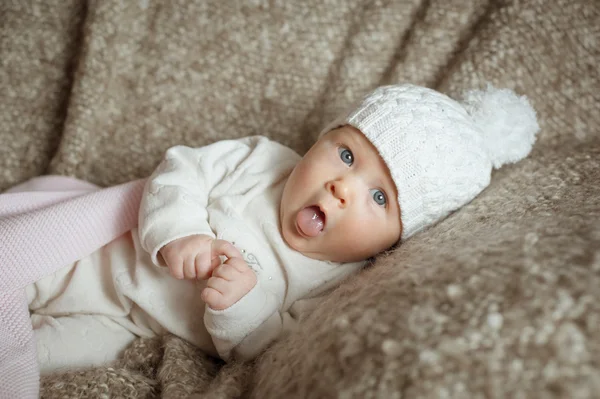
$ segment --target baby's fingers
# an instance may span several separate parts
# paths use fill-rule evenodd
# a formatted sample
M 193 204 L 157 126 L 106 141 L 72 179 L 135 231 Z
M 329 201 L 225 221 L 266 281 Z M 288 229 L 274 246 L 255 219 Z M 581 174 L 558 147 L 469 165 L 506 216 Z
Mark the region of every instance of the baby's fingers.
M 223 294 L 213 288 L 209 287 L 205 287 L 202 291 L 201 296 L 202 301 L 208 305 L 211 308 L 215 310 L 221 310 L 227 307 L 223 307 L 224 299 Z
M 211 261 L 211 256 L 210 251 L 202 251 L 196 255 L 194 264 L 195 266 L 196 278 L 201 279 L 206 279 L 210 277 L 211 273 L 214 269 L 216 263 L 214 258 Z M 217 257 L 217 261 L 221 262 Z
M 175 256 L 168 259 L 170 260 L 165 260 L 165 264 L 166 263 L 168 268 L 171 275 L 177 279 L 182 279 L 184 278 L 183 263 L 184 263 L 183 259 L 179 256 Z
M 183 269 L 183 273 L 186 279 L 192 279 L 196 278 L 195 258 L 192 256 L 187 256 L 184 261 Z
M 229 261 L 220 265 L 213 270 L 212 276 L 221 278 L 228 281 L 232 281 L 236 279 L 239 275 L 240 271 L 235 268 L 234 266 L 230 265 Z
M 221 265 L 221 259 L 217 256 L 211 259 L 211 252 L 207 251 L 198 254 L 195 258 L 196 279 L 208 279 L 219 265 Z
M 206 288 L 202 292 L 201 297 L 204 302 L 210 307 L 215 310 L 222 310 L 230 306 L 229 301 L 227 297 L 228 289 L 228 282 L 222 278 L 216 277 L 212 277 L 208 279 Z
M 244 260 L 240 257 L 235 257 L 227 260 L 224 264 L 224 265 L 228 265 L 236 270 L 240 273 L 247 273 L 252 271 L 252 270 Z
M 222 278 L 212 276 L 214 277 L 210 277 L 207 281 L 206 286 L 214 289 L 221 293 L 221 294 L 226 295 L 228 291 L 228 281 Z
M 170 267 L 169 266 L 169 270 L 171 274 L 174 278 L 182 280 L 185 277 L 182 265 L 178 265 L 180 266 Z
M 242 258 L 242 256 L 238 249 L 234 245 L 229 242 L 225 240 L 218 239 L 212 242 L 212 257 L 223 255 L 229 259 L 234 258 Z

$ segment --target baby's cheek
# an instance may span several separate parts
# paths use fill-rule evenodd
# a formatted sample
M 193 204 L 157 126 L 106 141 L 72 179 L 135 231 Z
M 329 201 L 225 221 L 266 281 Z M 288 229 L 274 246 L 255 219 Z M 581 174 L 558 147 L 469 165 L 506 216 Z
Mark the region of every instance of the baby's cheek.
M 352 244 L 363 251 L 371 249 L 376 250 L 384 244 L 382 235 L 383 229 L 377 222 L 373 221 L 373 218 L 365 214 L 364 217 L 360 217 L 357 222 L 346 228 L 348 238 Z
M 344 246 L 346 251 L 350 251 L 354 253 L 361 253 L 368 249 L 373 241 L 373 237 L 370 233 L 370 229 L 367 225 L 372 222 L 366 220 L 359 225 L 349 226 L 341 230 L 339 235 L 341 239 L 341 245 Z

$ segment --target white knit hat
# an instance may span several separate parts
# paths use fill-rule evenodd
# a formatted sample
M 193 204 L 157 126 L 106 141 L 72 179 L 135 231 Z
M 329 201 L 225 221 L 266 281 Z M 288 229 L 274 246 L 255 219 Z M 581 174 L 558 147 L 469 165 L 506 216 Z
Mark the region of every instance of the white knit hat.
M 535 135 L 539 129 L 534 110 L 525 96 L 519 97 L 509 89 L 496 89 L 489 85 L 486 90 L 467 91 L 461 103 L 433 90 L 408 84 L 380 87 L 368 95 L 323 130 L 322 134 L 342 125 L 350 125 L 361 131 L 374 145 L 387 165 L 397 188 L 403 229 L 401 240 L 404 240 L 441 219 L 470 201 L 489 184 L 492 167 L 498 168 L 504 164 L 516 162 L 528 155 L 535 140 Z

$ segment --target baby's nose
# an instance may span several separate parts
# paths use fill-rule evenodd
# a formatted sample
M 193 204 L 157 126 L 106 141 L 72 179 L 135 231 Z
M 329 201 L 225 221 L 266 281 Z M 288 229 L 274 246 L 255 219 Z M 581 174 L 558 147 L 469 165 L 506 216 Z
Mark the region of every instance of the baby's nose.
M 348 185 L 340 180 L 336 180 L 338 181 L 333 181 L 328 183 L 328 189 L 333 196 L 337 199 L 342 206 L 346 205 L 350 195 Z

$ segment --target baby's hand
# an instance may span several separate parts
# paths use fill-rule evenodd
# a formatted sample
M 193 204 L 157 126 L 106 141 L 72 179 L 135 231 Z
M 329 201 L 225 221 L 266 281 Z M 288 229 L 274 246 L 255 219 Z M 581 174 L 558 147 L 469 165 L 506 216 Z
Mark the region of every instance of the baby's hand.
M 212 275 L 207 281 L 207 285 L 203 290 L 201 294 L 202 300 L 211 308 L 215 310 L 223 310 L 231 306 L 239 300 L 251 290 L 256 284 L 257 278 L 254 272 L 241 257 L 231 257 L 225 262 L 214 269 Z
M 172 276 L 178 279 L 207 279 L 211 274 L 214 268 L 221 264 L 221 260 L 219 256 L 223 255 L 228 258 L 241 257 L 239 252 L 230 242 L 223 240 L 216 240 L 207 235 L 193 235 L 175 240 L 167 244 L 159 251 L 169 269 Z

